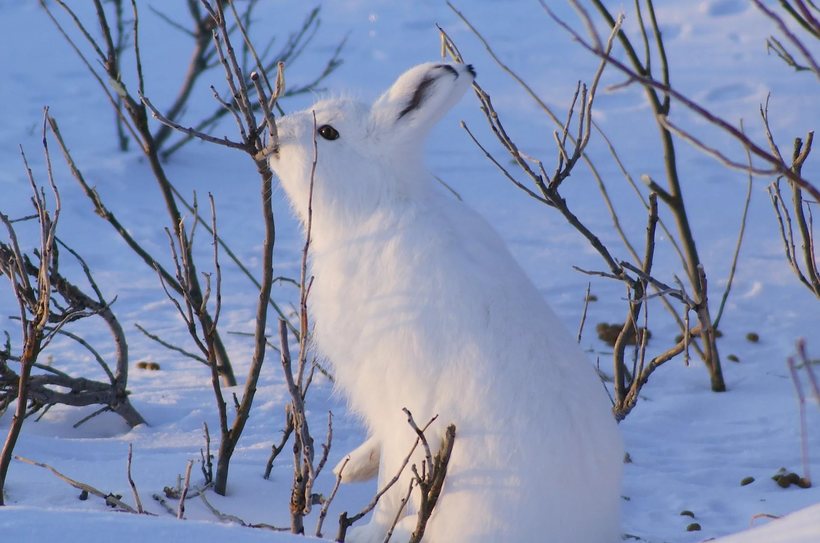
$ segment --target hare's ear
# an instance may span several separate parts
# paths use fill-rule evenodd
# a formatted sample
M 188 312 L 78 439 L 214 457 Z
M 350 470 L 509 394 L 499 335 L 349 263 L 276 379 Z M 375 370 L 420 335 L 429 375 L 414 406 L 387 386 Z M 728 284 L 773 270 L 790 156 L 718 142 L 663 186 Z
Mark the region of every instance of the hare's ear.
M 421 139 L 436 123 L 463 95 L 470 86 L 475 76 L 475 72 L 471 65 L 448 63 L 426 63 L 412 68 L 400 76 L 397 80 L 373 105 L 371 115 L 374 127 L 385 137 L 395 136 L 400 139 Z

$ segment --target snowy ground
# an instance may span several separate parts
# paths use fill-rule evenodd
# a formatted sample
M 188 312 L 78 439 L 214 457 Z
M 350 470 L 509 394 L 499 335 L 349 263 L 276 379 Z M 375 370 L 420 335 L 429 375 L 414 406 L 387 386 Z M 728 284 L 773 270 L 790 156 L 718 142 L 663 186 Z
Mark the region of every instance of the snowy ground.
M 782 516 L 820 502 L 818 489 L 779 488 L 770 478 L 780 467 L 801 470 L 797 401 L 785 363 L 798 337 L 806 337 L 816 357 L 820 305 L 795 280 L 784 260 L 763 178 L 755 182 L 746 241 L 719 340 L 729 392 L 713 394 L 702 365 L 674 360 L 654 375 L 636 409 L 621 426 L 632 462 L 625 468 L 624 531 L 646 542 L 693 543 L 766 524 L 758 533 L 728 537 L 727 543 L 820 541 L 820 510 L 817 506 L 777 522 L 757 514 Z M 149 342 L 132 325 L 137 322 L 182 343 L 185 333 L 152 273 L 127 251 L 111 229 L 98 218 L 58 158 L 54 162 L 63 200 L 62 237 L 87 258 L 128 332 L 132 361 L 159 362 L 160 372 L 131 369 L 131 400 L 151 425 L 130 430 L 116 415 L 101 415 L 75 430 L 72 425 L 92 410 L 53 408 L 40 422 L 28 421 L 15 453 L 51 465 L 73 478 L 132 500 L 124 473 L 128 443 L 134 447 L 133 475 L 149 510 L 161 516 L 149 518 L 111 512 L 98 499 L 77 500 L 78 492 L 42 469 L 13 462 L 6 487 L 8 507 L 0 509 L 0 533 L 5 541 L 194 539 L 203 543 L 227 539 L 290 541 L 289 535 L 221 525 L 197 498 L 189 502 L 185 524 L 168 516 L 149 496 L 175 484 L 189 459 L 199 459 L 203 422 L 217 427 L 207 370 Z M 1 70 L 0 209 L 14 217 L 28 213 L 28 191 L 17 145 L 22 143 L 41 182 L 45 181 L 39 133 L 42 106 L 49 105 L 85 174 L 134 235 L 156 253 L 165 254 L 161 203 L 146 164 L 136 152 L 117 152 L 111 114 L 103 96 L 35 2 L 0 1 Z M 816 82 L 810 75 L 794 74 L 764 48 L 769 25 L 746 0 L 667 1 L 657 3 L 676 83 L 683 91 L 731 119 L 745 118 L 750 133 L 758 135 L 756 109 L 770 89 L 773 126 L 785 149 L 790 139 L 816 127 L 820 114 Z M 330 87 L 372 99 L 407 67 L 440 54 L 435 22 L 447 29 L 473 64 L 515 138 L 531 153 L 552 160 L 551 125 L 486 55 L 481 46 L 441 2 L 345 1 L 327 3 L 315 45 L 288 73 L 289 81 L 302 81 L 349 31 L 344 65 L 330 80 Z M 473 99 L 465 99 L 434 134 L 428 153 L 431 169 L 495 224 L 545 296 L 572 330 L 577 330 L 587 278 L 570 267 L 601 269 L 599 259 L 560 218 L 509 186 L 473 146 L 456 122 L 462 118 L 494 149 Z M 460 2 L 459 6 L 494 44 L 500 55 L 558 110 L 567 106 L 577 79 L 589 80 L 596 64 L 551 21 L 534 1 Z M 260 477 L 272 443 L 279 438 L 286 395 L 275 359 L 264 369 L 253 414 L 231 465 L 228 497 L 208 496 L 216 508 L 252 523 L 288 524 L 289 460 L 280 457 L 270 481 Z M 206 145 L 189 145 L 168 164 L 169 173 L 181 192 L 215 193 L 222 234 L 248 264 L 255 267 L 262 238 L 255 173 L 243 157 Z M 716 301 L 727 275 L 743 202 L 745 179 L 681 144 L 679 161 L 694 226 Z M 656 131 L 640 92 L 629 90 L 601 94 L 596 119 L 613 140 L 632 174 L 662 177 Z M 148 81 L 146 92 L 157 105 L 169 102 L 187 61 L 188 40 L 143 8 L 142 43 Z M 330 408 L 336 416 L 331 465 L 362 439 L 362 428 L 324 382 L 308 398 L 317 428 Z M 567 183 L 567 197 L 588 224 L 624 255 L 591 178 L 581 169 Z M 596 278 L 583 345 L 607 365 L 607 347 L 594 338 L 594 323 L 622 319 L 621 287 Z M 639 241 L 645 219 L 602 144 L 594 141 L 590 151 L 606 178 L 625 225 Z M 252 331 L 254 298 L 243 277 L 226 270 L 225 330 Z M 277 273 L 294 276 L 301 239 L 281 194 L 277 194 Z M 295 26 L 307 9 L 293 0 L 277 11 L 271 2 L 259 10 L 261 36 Z M 56 343 L 48 354 L 64 371 L 99 378 L 93 361 L 73 344 Z M 364 506 L 374 489 L 369 484 L 342 488 L 326 523 L 326 534 L 334 534 L 338 513 Z M 664 350 L 676 333 L 659 305 L 652 305 L 652 348 Z M 820 408 L 807 406 L 812 471 L 820 474 Z M 239 377 L 246 372 L 251 342 L 239 336 L 226 337 Z M 656 273 L 670 281 L 675 269 L 668 245 L 660 242 Z M 4 288 L 0 295 L 1 326 L 13 332 L 17 323 L 4 318 L 17 310 Z M 191 106 L 190 118 L 212 107 L 209 90 L 200 87 Z M 81 330 L 87 338 L 108 352 L 104 330 Z M 183 20 L 184 3 L 151 3 Z M 288 111 L 310 104 L 312 95 L 283 104 Z M 818 179 L 817 157 L 804 169 L 808 179 Z M 575 22 L 571 9 L 555 1 L 557 12 Z M 329 492 L 333 478 L 325 473 L 317 490 Z M 733 149 L 716 134 L 704 132 L 709 140 Z M 0 419 L 0 435 L 5 436 L 10 413 Z M 293 300 L 293 292 L 282 286 L 277 296 Z M 745 340 L 748 331 L 761 335 L 757 344 Z M 213 73 L 207 83 L 221 84 L 223 76 Z M 611 73 L 605 83 L 621 82 Z M 702 530 L 686 531 L 696 521 Z M 741 362 L 725 361 L 733 353 Z

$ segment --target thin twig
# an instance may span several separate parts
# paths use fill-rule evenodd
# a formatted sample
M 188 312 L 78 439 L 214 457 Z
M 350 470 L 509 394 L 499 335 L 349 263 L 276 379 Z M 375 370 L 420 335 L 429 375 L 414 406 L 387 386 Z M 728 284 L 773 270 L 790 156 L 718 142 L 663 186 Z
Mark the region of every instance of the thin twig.
M 342 481 L 343 472 L 350 460 L 350 456 L 347 456 L 343 461 L 337 473 L 335 483 L 329 497 L 323 500 L 319 515 L 315 532 L 315 536 L 318 538 L 322 538 L 322 527 L 330 506 L 336 495 Z
M 736 271 L 746 226 L 749 207 L 753 190 L 753 178 L 751 173 L 748 174 L 747 190 L 739 229 L 726 286 L 723 293 L 719 307 L 713 322 L 715 328 L 718 329 L 723 313 L 733 282 Z M 747 150 L 747 160 L 751 166 L 751 153 Z
M 129 443 L 127 459 L 127 478 L 132 491 L 138 513 L 142 514 L 145 512 L 143 508 L 142 502 L 138 491 L 131 474 L 132 456 L 132 445 L 133 444 Z
M 407 408 L 403 408 L 402 410 L 405 414 L 407 418 L 407 422 L 417 435 L 423 446 L 425 453 L 425 459 L 429 468 L 432 469 L 432 453 L 427 439 L 422 429 L 418 427 L 411 413 Z M 437 416 L 432 419 L 437 419 Z
M 797 352 L 802 364 L 806 369 L 809 376 L 810 383 L 815 401 L 820 405 L 820 383 L 814 371 L 814 364 L 818 362 L 809 359 L 806 349 L 806 340 L 801 338 L 797 342 Z
M 81 337 L 73 333 L 63 329 L 56 329 L 52 327 L 47 327 L 46 330 L 52 331 L 52 330 L 61 335 L 68 337 L 82 346 L 90 353 L 109 379 L 112 385 L 116 383 L 116 379 L 114 375 L 105 360 L 94 347 Z
M 90 414 L 84 417 L 77 422 L 72 425 L 73 428 L 78 428 L 90 420 L 104 413 L 113 410 L 109 405 L 104 405 Z
M 178 505 L 177 512 L 177 519 L 184 519 L 185 505 L 185 501 L 189 492 L 190 480 L 191 471 L 192 471 L 193 460 L 189 460 L 187 463 L 183 486 Z
M 804 478 L 807 482 L 811 481 L 809 465 L 808 432 L 806 414 L 806 401 L 800 378 L 797 372 L 794 357 L 787 357 L 787 365 L 795 388 L 798 401 L 799 411 L 801 446 L 801 456 Z
M 203 475 L 206 484 L 210 485 L 213 481 L 213 471 L 211 447 L 211 442 L 209 428 L 206 422 L 203 422 L 203 430 L 206 448 L 204 452 L 201 450 L 202 463 L 201 468 Z
M 269 479 L 273 466 L 275 460 L 283 450 L 289 439 L 294 429 L 293 419 L 291 405 L 287 403 L 285 410 L 285 416 L 286 418 L 285 427 L 282 431 L 282 436 L 278 445 L 274 443 L 271 447 L 271 453 L 267 461 L 263 477 L 265 479 Z
M 577 338 L 577 343 L 581 344 L 582 335 L 587 315 L 587 312 L 590 300 L 591 292 L 591 283 L 588 283 L 584 298 L 584 302 L 583 309 L 578 331 Z
M 413 490 L 417 483 L 418 479 L 416 478 L 411 478 L 408 485 L 408 490 L 401 500 L 399 506 L 382 543 L 388 543 L 391 539 L 395 529 L 403 515 L 412 494 Z
M 241 150 L 247 150 L 247 145 L 243 143 L 231 140 L 226 136 L 222 138 L 215 137 L 190 127 L 185 127 L 161 114 L 146 96 L 140 95 L 141 100 L 150 111 L 153 117 L 161 123 L 174 129 L 207 142 Z
M 143 327 L 139 323 L 135 323 L 135 327 L 147 337 L 168 349 L 179 353 L 187 357 L 197 361 L 207 366 L 209 361 L 201 356 L 183 349 L 164 340 L 158 336 L 149 332 Z
M 279 532 L 283 532 L 288 531 L 289 528 L 279 527 L 264 523 L 249 523 L 245 521 L 238 516 L 224 513 L 215 508 L 206 497 L 206 492 L 201 492 L 199 497 L 208 510 L 222 522 L 226 522 L 235 523 L 245 527 L 263 529 Z

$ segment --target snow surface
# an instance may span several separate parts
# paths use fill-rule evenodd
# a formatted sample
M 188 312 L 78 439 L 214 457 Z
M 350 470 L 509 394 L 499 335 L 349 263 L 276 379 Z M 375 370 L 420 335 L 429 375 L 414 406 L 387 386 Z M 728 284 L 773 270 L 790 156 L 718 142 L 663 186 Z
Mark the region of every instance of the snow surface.
M 769 478 L 781 467 L 801 472 L 798 406 L 785 361 L 802 335 L 817 357 L 818 301 L 798 284 L 785 262 L 763 178 L 755 181 L 746 241 L 719 340 L 729 392 L 712 394 L 703 365 L 674 360 L 654 374 L 635 410 L 621 425 L 630 457 L 624 484 L 624 532 L 648 542 L 692 543 L 762 526 L 724 539 L 730 543 L 820 541 L 820 490 L 780 488 Z M 243 540 L 294 541 L 294 536 L 221 525 L 197 498 L 188 503 L 185 523 L 168 516 L 149 496 L 173 485 L 203 445 L 202 422 L 218 427 L 205 367 L 157 347 L 132 327 L 137 322 L 187 346 L 185 332 L 152 273 L 126 250 L 113 231 L 96 216 L 55 152 L 55 169 L 63 200 L 60 235 L 87 258 L 126 329 L 133 363 L 147 359 L 161 364 L 159 372 L 130 371 L 131 400 L 151 425 L 130 430 L 116 415 L 102 415 L 75 429 L 71 426 L 94 409 L 53 408 L 39 422 L 27 421 L 15 453 L 51 465 L 67 475 L 132 502 L 124 471 L 128 444 L 134 447 L 133 475 L 147 508 L 160 517 L 142 517 L 109 511 L 99 499 L 77 500 L 78 492 L 43 469 L 13 462 L 6 485 L 7 507 L 0 509 L 0 530 L 4 541 L 191 539 L 205 543 L 233 537 Z M 162 205 L 148 168 L 137 152 L 120 153 L 116 148 L 111 113 L 104 97 L 35 2 L 0 1 L 0 68 L 5 77 L 0 87 L 0 208 L 14 217 L 29 213 L 28 188 L 17 145 L 22 144 L 41 183 L 46 179 L 39 139 L 42 106 L 49 105 L 86 176 L 136 237 L 156 254 L 166 254 Z M 820 111 L 814 78 L 793 72 L 764 50 L 770 24 L 745 0 L 672 1 L 657 2 L 676 86 L 730 119 L 744 118 L 748 132 L 759 137 L 758 104 L 772 91 L 770 110 L 776 137 L 787 150 L 791 139 L 817 127 Z M 289 82 L 306 81 L 343 35 L 350 33 L 342 67 L 329 81 L 330 88 L 372 99 L 407 67 L 440 54 L 435 22 L 447 29 L 474 66 L 511 132 L 526 151 L 552 161 L 551 125 L 520 89 L 495 66 L 472 35 L 442 3 L 432 1 L 342 0 L 323 5 L 323 24 L 314 46 L 288 71 Z M 600 260 L 560 218 L 511 187 L 473 146 L 456 122 L 463 118 L 491 149 L 496 149 L 473 100 L 466 98 L 435 132 L 428 153 L 431 168 L 495 225 L 569 329 L 577 329 L 588 278 L 570 268 L 601 269 Z M 511 66 L 523 74 L 544 99 L 559 110 L 566 108 L 578 79 L 589 80 L 596 64 L 530 0 L 460 2 L 460 7 Z M 215 508 L 249 522 L 286 526 L 290 473 L 288 454 L 279 459 L 268 482 L 261 477 L 271 444 L 279 438 L 286 394 L 275 358 L 264 368 L 253 413 L 231 464 L 228 497 L 208 495 Z M 250 267 L 257 266 L 262 231 L 254 170 L 245 157 L 206 145 L 189 145 L 168 163 L 168 173 L 182 192 L 215 193 L 222 234 Z M 727 170 L 682 143 L 677 147 L 686 196 L 716 305 L 727 275 L 743 203 L 745 176 Z M 613 140 L 631 173 L 663 179 L 656 129 L 639 90 L 630 88 L 600 95 L 596 120 Z M 149 95 L 159 107 L 170 102 L 186 65 L 190 44 L 142 5 L 141 38 Z M 335 414 L 330 466 L 363 439 L 363 429 L 322 381 L 308 398 L 314 428 L 322 428 L 329 409 Z M 621 254 L 625 255 L 591 178 L 582 168 L 566 183 L 566 196 L 582 218 Z M 608 349 L 593 336 L 594 323 L 619 321 L 624 313 L 621 286 L 596 278 L 583 345 L 606 368 Z M 589 152 L 599 165 L 626 228 L 639 241 L 645 218 L 604 147 L 595 137 Z M 224 330 L 252 331 L 255 296 L 247 282 L 226 264 Z M 277 274 L 296 276 L 301 238 L 280 192 L 277 196 Z M 307 12 L 302 2 L 264 3 L 258 12 L 261 42 L 279 28 L 292 29 Z M 73 374 L 101 378 L 93 360 L 73 343 L 56 342 L 48 352 L 55 365 Z M 325 533 L 333 536 L 339 512 L 359 510 L 372 497 L 373 484 L 343 486 L 325 523 Z M 677 332 L 659 304 L 650 305 L 651 349 L 663 350 Z M 807 406 L 812 473 L 820 473 L 820 408 Z M 251 342 L 236 334 L 225 337 L 239 376 L 245 375 Z M 676 270 L 668 243 L 659 242 L 656 274 L 670 281 Z M 214 106 L 205 84 L 198 88 L 187 114 L 193 120 Z M 700 122 L 680 117 L 714 143 L 741 158 L 740 150 Z M 104 328 L 77 330 L 106 354 L 112 351 Z M 181 21 L 185 19 L 184 3 L 152 3 Z M 12 316 L 17 309 L 2 286 L 0 313 Z M 288 111 L 307 106 L 315 97 L 305 96 L 283 104 Z M 328 493 L 334 480 L 328 471 L 317 482 L 317 491 Z M 809 179 L 819 178 L 816 156 L 804 170 Z M 293 301 L 295 292 L 283 284 L 275 295 Z M 556 1 L 559 14 L 575 22 L 572 10 Z M 222 76 L 214 71 L 203 82 L 222 85 Z M 91 3 L 76 3 L 86 17 L 92 17 Z M 68 274 L 79 278 L 79 270 L 65 257 Z M 0 419 L 0 435 L 6 435 L 9 413 Z M 761 334 L 758 344 L 745 340 L 748 331 Z M 606 85 L 622 82 L 616 74 L 606 73 Z M 15 340 L 15 321 L 2 321 Z M 22 241 L 27 248 L 35 244 L 30 232 Z M 685 531 L 692 522 L 700 523 L 701 531 Z M 636 22 L 628 16 L 626 29 L 634 32 Z M 208 262 L 208 247 L 203 242 L 200 255 Z M 741 487 L 741 479 L 752 476 L 756 481 Z

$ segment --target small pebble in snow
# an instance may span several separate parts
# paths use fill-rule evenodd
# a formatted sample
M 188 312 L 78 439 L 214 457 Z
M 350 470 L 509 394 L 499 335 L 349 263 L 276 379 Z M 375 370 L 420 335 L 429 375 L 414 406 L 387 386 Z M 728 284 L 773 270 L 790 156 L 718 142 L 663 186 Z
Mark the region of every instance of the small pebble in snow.
M 695 518 L 695 514 L 692 511 L 688 510 L 684 510 L 680 512 L 681 517 L 682 516 L 687 516 L 693 518 Z
M 746 334 L 746 338 L 749 342 L 754 343 L 758 343 L 760 339 L 759 335 L 754 332 L 750 332 Z
M 755 478 L 750 476 L 746 476 L 748 477 L 744 477 L 740 482 L 740 485 L 743 486 L 749 485 L 755 481 Z
M 727 357 L 728 360 L 732 362 L 736 362 L 736 363 L 740 362 L 740 361 L 739 357 L 733 354 L 729 354 Z
M 780 468 L 776 474 L 771 478 L 782 488 L 788 488 L 793 485 L 803 488 L 811 488 L 811 483 L 808 479 L 801 477 L 796 473 L 790 472 L 784 468 Z
M 686 527 L 686 531 L 691 532 L 696 531 L 700 531 L 702 526 L 698 523 L 691 523 Z

